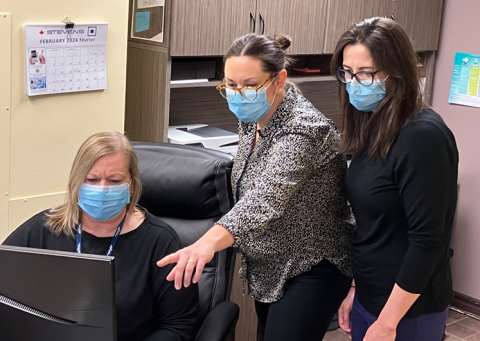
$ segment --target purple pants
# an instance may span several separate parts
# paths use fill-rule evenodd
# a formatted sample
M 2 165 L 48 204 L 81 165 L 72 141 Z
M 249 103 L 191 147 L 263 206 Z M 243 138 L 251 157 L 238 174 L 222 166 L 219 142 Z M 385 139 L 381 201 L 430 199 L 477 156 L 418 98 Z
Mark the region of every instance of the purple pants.
M 406 318 L 401 320 L 397 328 L 397 335 L 395 341 L 438 341 L 442 340 L 449 308 L 448 308 L 441 312 L 427 314 L 414 318 Z M 351 315 L 352 341 L 362 341 L 368 329 L 377 319 L 374 315 L 370 314 L 355 297 Z

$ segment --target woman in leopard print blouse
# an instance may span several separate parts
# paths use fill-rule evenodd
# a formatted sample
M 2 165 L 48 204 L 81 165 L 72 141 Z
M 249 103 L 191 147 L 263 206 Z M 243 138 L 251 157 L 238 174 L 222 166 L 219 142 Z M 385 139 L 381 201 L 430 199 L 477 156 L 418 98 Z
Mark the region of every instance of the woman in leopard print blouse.
M 256 34 L 249 34 L 236 40 L 225 57 L 225 79 L 217 88 L 227 100 L 231 111 L 239 118 L 239 145 L 232 173 L 235 207 L 195 244 L 161 260 L 158 264 L 178 263 L 167 279 L 175 280 L 177 289 L 183 285 L 188 286 L 194 269 L 193 282 L 197 282 L 205 263 L 212 259 L 214 252 L 233 245 L 242 257 L 241 279 L 248 280 L 248 293 L 254 298 L 258 321 L 259 339 L 268 341 L 295 340 L 322 340 L 332 318 L 349 289 L 351 272 L 347 256 L 352 228 L 351 216 L 345 199 L 340 193 L 346 170 L 345 158 L 338 152 L 339 135 L 333 123 L 322 114 L 291 84 L 287 82 L 285 68 L 290 61 L 283 51 L 290 45 L 290 39 L 282 36 L 276 40 Z

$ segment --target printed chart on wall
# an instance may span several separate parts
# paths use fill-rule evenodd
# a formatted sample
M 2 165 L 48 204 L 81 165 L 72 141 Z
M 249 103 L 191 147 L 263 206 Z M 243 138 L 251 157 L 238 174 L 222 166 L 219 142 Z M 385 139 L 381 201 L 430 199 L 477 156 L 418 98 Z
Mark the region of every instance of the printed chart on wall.
M 132 22 L 131 37 L 134 38 L 159 42 L 163 42 L 164 32 L 165 0 L 134 0 L 134 9 L 132 12 Z
M 108 23 L 96 23 L 74 24 L 73 28 L 67 29 L 65 24 L 25 24 L 25 32 L 26 92 L 28 96 L 32 96 L 83 91 L 102 90 L 107 88 L 106 56 L 108 28 Z
M 475 107 L 480 107 L 480 55 L 469 54 L 465 53 L 457 53 L 456 52 L 449 99 L 449 103 L 457 104 Z

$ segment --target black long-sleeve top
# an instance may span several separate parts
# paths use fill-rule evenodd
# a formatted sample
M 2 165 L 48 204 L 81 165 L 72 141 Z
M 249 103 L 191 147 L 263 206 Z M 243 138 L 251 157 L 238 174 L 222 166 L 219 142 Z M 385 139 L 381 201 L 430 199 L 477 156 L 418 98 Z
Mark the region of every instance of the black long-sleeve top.
M 196 323 L 198 308 L 198 290 L 197 284 L 177 291 L 172 283 L 165 280 L 173 266 L 157 267 L 156 262 L 167 255 L 178 251 L 181 245 L 178 236 L 170 226 L 158 218 L 147 212 L 145 220 L 134 230 L 120 235 L 112 254 L 115 258 L 116 311 L 117 315 L 117 341 L 180 341 L 189 340 L 192 327 Z M 10 235 L 3 244 L 8 245 L 63 251 L 75 252 L 76 244 L 76 239 L 63 234 L 55 235 L 45 226 L 45 211 L 36 215 L 23 224 Z M 105 255 L 111 243 L 111 237 L 97 237 L 82 230 L 82 253 Z
M 449 261 L 450 257 L 450 242 L 457 197 L 458 153 L 454 137 L 439 115 L 430 109 L 424 109 L 420 114 L 402 128 L 384 160 L 374 160 L 365 153 L 354 155 L 345 182 L 347 197 L 351 204 L 357 223 L 352 243 L 351 256 L 357 296 L 362 305 L 373 315 L 378 316 L 386 303 L 395 283 L 408 292 L 420 294 L 418 299 L 406 314 L 407 318 L 444 310 L 452 300 L 453 293 Z

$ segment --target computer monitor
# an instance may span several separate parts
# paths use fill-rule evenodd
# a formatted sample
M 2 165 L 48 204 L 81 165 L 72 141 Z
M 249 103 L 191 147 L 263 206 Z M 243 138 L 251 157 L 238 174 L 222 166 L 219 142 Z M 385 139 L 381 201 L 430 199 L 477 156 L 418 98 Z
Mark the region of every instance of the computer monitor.
M 115 286 L 114 257 L 101 256 L 21 247 L 0 246 L 0 340 L 17 341 L 116 341 Z

